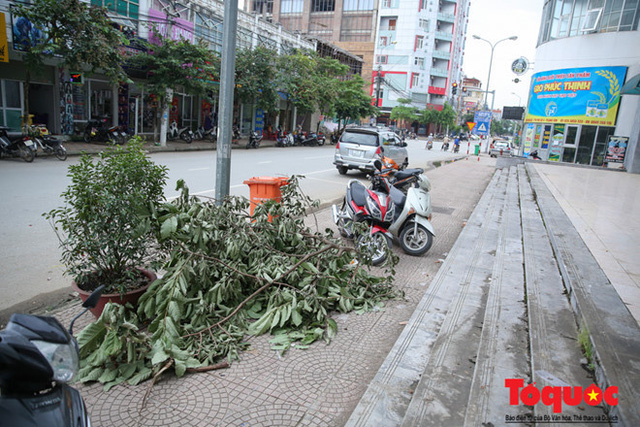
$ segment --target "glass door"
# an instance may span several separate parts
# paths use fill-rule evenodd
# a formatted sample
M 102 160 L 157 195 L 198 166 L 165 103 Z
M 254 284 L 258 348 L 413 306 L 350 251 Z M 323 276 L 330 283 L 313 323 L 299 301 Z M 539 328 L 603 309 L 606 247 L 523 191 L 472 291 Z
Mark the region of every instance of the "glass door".
M 563 162 L 574 163 L 576 154 L 576 144 L 578 137 L 579 130 L 578 126 L 567 126 L 566 129 L 563 147 L 562 153 L 561 157 Z

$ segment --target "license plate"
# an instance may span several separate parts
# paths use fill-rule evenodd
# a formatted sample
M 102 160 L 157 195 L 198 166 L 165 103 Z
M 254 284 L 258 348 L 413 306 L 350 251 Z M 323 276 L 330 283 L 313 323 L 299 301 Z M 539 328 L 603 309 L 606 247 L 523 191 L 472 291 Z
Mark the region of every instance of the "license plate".
M 364 157 L 364 151 L 358 150 L 350 150 L 350 155 L 353 157 L 357 157 L 361 158 Z
M 28 147 L 32 147 L 34 144 L 32 140 L 26 139 L 28 140 L 24 140 L 24 144 Z

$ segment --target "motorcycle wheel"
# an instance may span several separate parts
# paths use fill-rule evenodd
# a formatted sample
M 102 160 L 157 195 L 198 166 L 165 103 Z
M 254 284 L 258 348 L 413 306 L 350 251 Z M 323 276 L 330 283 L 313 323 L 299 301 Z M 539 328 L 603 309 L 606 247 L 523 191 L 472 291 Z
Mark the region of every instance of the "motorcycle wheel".
M 245 148 L 248 149 L 250 149 L 252 145 L 250 141 L 249 143 L 247 143 Z
M 55 155 L 59 160 L 64 161 L 67 159 L 67 152 L 65 148 L 61 146 L 60 146 L 55 149 Z
M 107 137 L 107 143 L 111 145 L 117 145 L 118 143 L 118 139 L 113 134 L 109 134 Z
M 181 134 L 180 136 L 182 140 L 188 144 L 192 143 L 193 139 L 191 135 L 190 134 L 185 132 L 186 133 Z
M 90 133 L 85 131 L 83 135 L 83 140 L 85 143 L 89 143 L 91 141 L 91 137 Z
M 325 140 L 323 139 L 317 139 L 317 142 L 319 146 L 323 146 L 325 142 Z
M 356 244 L 360 250 L 370 257 L 373 266 L 377 266 L 383 263 L 387 257 L 387 250 L 391 250 L 391 240 L 387 235 L 379 231 L 372 234 L 371 236 L 361 235 L 356 238 Z
M 30 163 L 31 161 L 32 163 L 35 158 L 35 154 L 33 150 L 28 147 L 21 145 L 19 148 L 20 156 L 24 161 Z
M 417 231 L 413 221 L 409 221 L 402 230 L 399 236 L 400 245 L 405 252 L 415 256 L 424 254 L 429 250 L 433 242 L 433 236 L 422 224 L 417 224 Z

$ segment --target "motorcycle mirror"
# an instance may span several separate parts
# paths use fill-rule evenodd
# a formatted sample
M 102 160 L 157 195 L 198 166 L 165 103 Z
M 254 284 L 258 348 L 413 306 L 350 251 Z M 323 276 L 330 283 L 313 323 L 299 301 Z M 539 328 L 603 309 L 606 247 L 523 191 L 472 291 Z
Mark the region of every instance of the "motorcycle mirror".
M 101 285 L 93 291 L 85 301 L 82 305 L 85 308 L 89 308 L 89 309 L 97 307 L 98 301 L 104 291 L 105 287 L 105 285 Z
M 374 164 L 374 167 L 379 171 L 383 170 L 382 169 L 382 162 L 378 159 L 376 159 L 373 164 Z

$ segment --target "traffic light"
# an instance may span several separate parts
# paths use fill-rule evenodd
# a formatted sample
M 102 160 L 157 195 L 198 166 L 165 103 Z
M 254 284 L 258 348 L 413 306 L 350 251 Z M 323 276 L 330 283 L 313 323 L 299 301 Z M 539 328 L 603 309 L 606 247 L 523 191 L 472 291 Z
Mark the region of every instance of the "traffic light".
M 463 87 L 462 90 L 463 93 L 466 93 L 467 91 L 467 87 Z
M 452 83 L 452 95 L 455 95 L 457 93 L 457 89 L 458 85 L 457 82 L 453 82 L 455 83 Z

